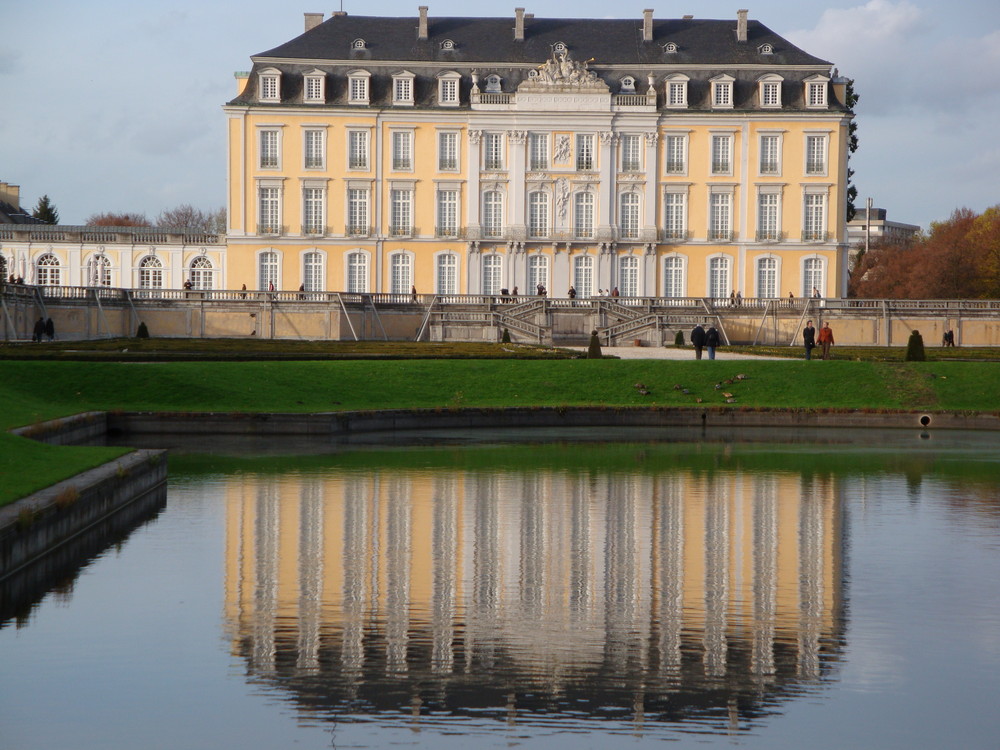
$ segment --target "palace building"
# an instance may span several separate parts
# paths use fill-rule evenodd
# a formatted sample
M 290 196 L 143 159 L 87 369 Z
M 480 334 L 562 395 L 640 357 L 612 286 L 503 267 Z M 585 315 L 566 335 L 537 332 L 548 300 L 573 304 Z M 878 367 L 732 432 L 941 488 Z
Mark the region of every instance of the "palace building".
M 830 64 L 799 49 L 741 10 L 733 20 L 656 19 L 650 9 L 634 20 L 536 18 L 519 7 L 511 18 L 432 17 L 422 5 L 416 18 L 305 14 L 305 33 L 254 57 L 251 71 L 237 74 L 239 94 L 223 108 L 228 118 L 228 231 L 225 282 L 229 288 L 386 293 L 495 294 L 506 289 L 564 297 L 572 286 L 581 298 L 614 288 L 625 297 L 751 297 L 844 296 L 847 276 L 846 206 L 849 110 L 845 103 L 847 83 Z

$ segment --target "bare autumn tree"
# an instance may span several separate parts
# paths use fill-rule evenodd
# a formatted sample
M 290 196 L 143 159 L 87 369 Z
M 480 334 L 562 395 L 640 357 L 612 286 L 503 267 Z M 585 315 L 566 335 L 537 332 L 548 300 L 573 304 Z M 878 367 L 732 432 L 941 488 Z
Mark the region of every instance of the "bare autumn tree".
M 224 208 L 207 212 L 196 208 L 189 204 L 183 204 L 175 208 L 162 211 L 157 218 L 156 225 L 166 228 L 208 233 L 225 233 L 226 227 L 226 212 Z
M 86 226 L 105 226 L 120 227 L 143 226 L 150 226 L 150 222 L 144 214 L 138 213 L 122 212 L 118 213 L 114 212 L 104 212 L 89 216 L 85 221 Z

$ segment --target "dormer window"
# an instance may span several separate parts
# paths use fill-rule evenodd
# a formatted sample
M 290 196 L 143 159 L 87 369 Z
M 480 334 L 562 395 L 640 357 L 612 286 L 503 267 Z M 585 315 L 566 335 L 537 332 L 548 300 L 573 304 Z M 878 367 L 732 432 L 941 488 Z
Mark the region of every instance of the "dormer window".
M 414 103 L 414 74 L 407 71 L 402 72 L 393 76 L 393 104 L 399 106 L 412 106 Z
M 281 73 L 275 69 L 267 69 L 261 71 L 259 75 L 259 101 L 264 102 L 280 102 L 280 85 Z
M 721 75 L 711 79 L 711 106 L 715 109 L 731 109 L 734 105 L 734 96 L 733 94 L 734 78 L 727 75 Z
M 485 78 L 485 93 L 501 93 L 501 77 L 495 74 L 491 74 Z
M 303 98 L 305 102 L 312 103 L 325 103 L 325 75 L 320 70 L 315 70 L 304 76 L 304 83 Z
M 459 84 L 461 76 L 456 72 L 448 72 L 440 75 L 438 79 L 438 102 L 440 106 L 459 106 Z
M 353 41 L 351 46 L 352 50 L 365 50 L 367 46 L 364 39 L 358 38 Z
M 621 79 L 620 92 L 630 94 L 635 93 L 635 78 L 631 76 L 626 76 Z
M 455 44 L 453 40 L 449 39 L 444 39 L 440 45 L 440 49 L 444 51 L 451 51 L 455 49 Z
M 769 55 L 773 54 L 773 45 L 769 43 L 763 43 L 758 48 L 759 54 L 764 55 Z
M 568 50 L 567 45 L 562 41 L 556 43 L 553 47 L 554 52 L 557 54 L 565 54 Z
M 781 107 L 782 101 L 781 92 L 782 78 L 775 74 L 771 74 L 762 77 L 758 80 L 759 92 L 759 102 L 761 108 L 772 108 L 776 109 Z
M 675 74 L 670 76 L 666 80 L 665 100 L 667 108 L 686 108 L 688 105 L 687 95 L 689 78 L 682 74 Z
M 370 73 L 367 71 L 360 70 L 352 72 L 348 76 L 348 103 L 354 105 L 365 105 L 369 104 L 369 87 Z
M 828 105 L 827 92 L 829 79 L 823 76 L 814 76 L 805 80 L 805 102 L 807 108 L 826 108 Z
M 678 52 L 678 45 L 674 42 L 667 42 L 663 47 L 664 53 L 669 54 L 674 54 Z

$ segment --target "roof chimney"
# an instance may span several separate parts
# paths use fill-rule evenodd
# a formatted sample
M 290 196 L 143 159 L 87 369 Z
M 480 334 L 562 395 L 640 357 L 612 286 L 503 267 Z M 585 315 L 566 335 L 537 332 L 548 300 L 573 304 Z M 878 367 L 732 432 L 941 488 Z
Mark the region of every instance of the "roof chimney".
M 304 29 L 306 33 L 319 25 L 323 22 L 324 14 L 322 13 L 312 13 L 306 12 L 304 15 Z
M 737 29 L 737 42 L 747 42 L 747 20 L 748 10 L 744 9 L 741 9 L 737 11 L 738 20 Z
M 524 24 L 525 14 L 523 6 L 515 9 L 515 20 L 514 41 L 524 41 Z
M 419 6 L 419 17 L 418 36 L 418 40 L 428 40 L 428 17 L 427 19 L 428 6 Z
M 643 42 L 651 42 L 653 39 L 653 15 L 654 11 L 651 9 L 645 9 L 643 12 Z

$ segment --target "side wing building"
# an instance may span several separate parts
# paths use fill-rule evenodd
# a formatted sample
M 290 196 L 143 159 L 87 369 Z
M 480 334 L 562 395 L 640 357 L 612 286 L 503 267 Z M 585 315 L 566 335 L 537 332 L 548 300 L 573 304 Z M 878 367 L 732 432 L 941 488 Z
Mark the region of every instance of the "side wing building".
M 845 81 L 826 61 L 812 57 L 740 10 L 733 20 L 655 19 L 650 9 L 634 20 L 535 18 L 518 7 L 510 18 L 432 17 L 423 6 L 415 18 L 306 14 L 304 34 L 254 57 L 251 71 L 237 74 L 239 94 L 225 106 L 229 145 L 227 286 L 381 293 L 496 294 L 503 288 L 565 297 L 571 285 L 583 297 L 616 287 L 622 296 L 723 298 L 735 290 L 748 297 L 843 296 L 847 277 L 846 205 L 849 112 Z

